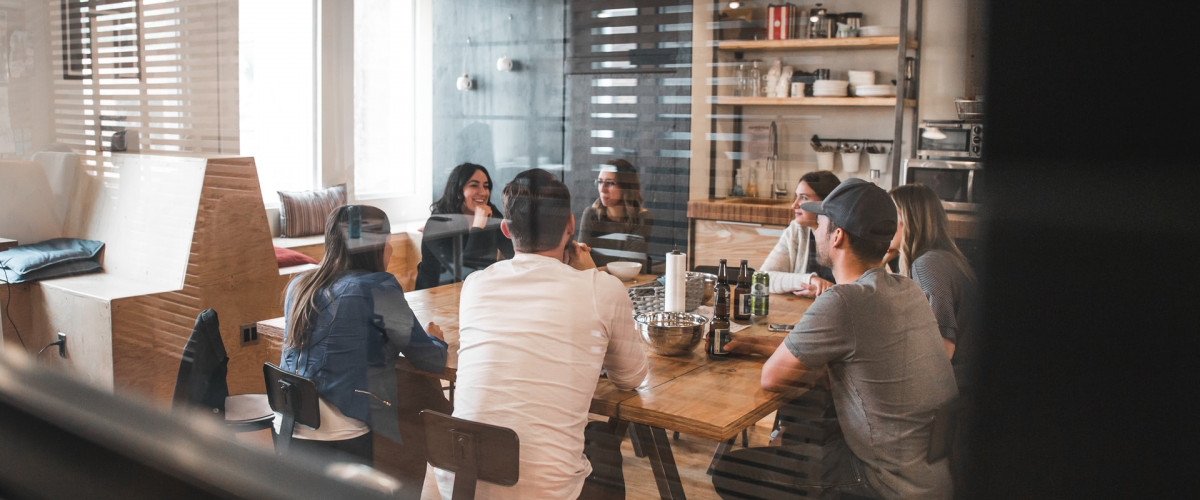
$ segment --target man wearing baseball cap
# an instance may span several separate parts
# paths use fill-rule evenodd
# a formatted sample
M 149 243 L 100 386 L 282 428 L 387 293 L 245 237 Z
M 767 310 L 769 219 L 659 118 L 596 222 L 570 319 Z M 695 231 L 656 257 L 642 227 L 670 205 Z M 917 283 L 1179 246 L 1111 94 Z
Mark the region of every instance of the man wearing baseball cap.
M 795 495 L 820 496 L 831 493 L 842 498 L 952 498 L 952 489 L 947 460 L 927 461 L 933 417 L 940 406 L 957 396 L 952 368 L 942 348 L 938 326 L 922 290 L 910 278 L 889 273 L 880 264 L 897 226 L 897 211 L 885 190 L 857 178 L 840 183 L 822 202 L 805 203 L 800 208 L 819 215 L 815 237 L 819 263 L 832 268 L 838 283 L 817 298 L 781 344 L 772 344 L 770 339 L 736 338 L 728 347 L 736 352 L 770 355 L 763 367 L 762 384 L 766 390 L 784 391 L 812 378 L 811 371 L 826 368 L 842 437 L 827 444 L 801 444 L 737 450 L 723 456 L 713 474 L 714 486 L 722 496 L 772 498 Z

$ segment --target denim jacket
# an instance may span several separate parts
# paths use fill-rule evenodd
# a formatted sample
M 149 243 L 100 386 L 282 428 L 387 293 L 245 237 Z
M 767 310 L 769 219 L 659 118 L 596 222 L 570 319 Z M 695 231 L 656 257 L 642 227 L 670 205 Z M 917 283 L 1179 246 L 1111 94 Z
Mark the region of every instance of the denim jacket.
M 374 431 L 399 442 L 396 405 L 397 397 L 395 359 L 400 352 L 419 369 L 439 373 L 445 368 L 447 344 L 426 333 L 405 300 L 403 290 L 393 275 L 386 273 L 350 272 L 340 277 L 331 285 L 319 291 L 314 300 L 319 311 L 305 348 L 301 350 L 284 347 L 280 363 L 282 368 L 314 380 L 319 395 L 349 417 L 363 421 Z M 293 308 L 294 279 L 289 285 L 285 301 L 285 318 Z M 291 336 L 291 324 L 285 326 L 285 340 Z

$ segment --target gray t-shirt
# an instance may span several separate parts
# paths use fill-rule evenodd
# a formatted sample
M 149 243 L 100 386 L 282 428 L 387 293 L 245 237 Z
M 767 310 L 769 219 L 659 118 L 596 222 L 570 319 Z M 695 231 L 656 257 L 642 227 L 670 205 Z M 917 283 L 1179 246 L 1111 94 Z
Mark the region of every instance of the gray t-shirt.
M 924 294 L 913 280 L 874 267 L 852 283 L 834 285 L 816 299 L 783 343 L 792 354 L 812 370 L 828 365 L 832 393 L 839 420 L 847 445 L 866 466 L 868 483 L 885 498 L 950 498 L 953 492 L 946 460 L 928 464 L 926 460 L 933 417 L 938 408 L 957 394 L 953 373 L 940 338 L 938 327 Z
M 913 280 L 920 286 L 927 298 L 939 327 L 942 337 L 956 343 L 956 348 L 951 361 L 960 392 L 966 392 L 969 387 L 968 372 L 976 340 L 971 329 L 975 305 L 975 288 L 969 277 L 956 266 L 951 254 L 943 250 L 932 250 L 923 254 L 913 262 L 911 272 Z

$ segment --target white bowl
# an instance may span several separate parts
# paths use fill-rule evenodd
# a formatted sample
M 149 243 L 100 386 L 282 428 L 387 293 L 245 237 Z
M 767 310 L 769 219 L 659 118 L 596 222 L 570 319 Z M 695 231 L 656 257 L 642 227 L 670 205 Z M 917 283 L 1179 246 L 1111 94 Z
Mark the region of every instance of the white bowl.
M 859 71 L 861 70 L 848 70 L 848 78 L 850 83 L 856 86 L 869 85 L 873 85 L 875 82 L 875 72 L 872 70 Z
M 617 261 L 607 264 L 607 271 L 611 274 L 624 281 L 629 281 L 634 279 L 638 274 L 643 264 L 639 262 L 623 261 Z
M 861 26 L 859 29 L 859 36 L 867 37 L 874 36 L 895 36 L 899 34 L 899 26 L 877 26 L 874 25 L 870 26 Z

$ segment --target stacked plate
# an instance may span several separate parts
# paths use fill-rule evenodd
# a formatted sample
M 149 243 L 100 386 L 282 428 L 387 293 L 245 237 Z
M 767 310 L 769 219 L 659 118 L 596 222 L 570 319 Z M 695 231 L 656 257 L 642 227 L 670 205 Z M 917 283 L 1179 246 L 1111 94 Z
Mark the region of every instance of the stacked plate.
M 813 82 L 813 97 L 843 97 L 848 95 L 849 80 L 817 80 Z
M 859 28 L 859 36 L 862 37 L 887 36 L 897 36 L 899 33 L 899 26 L 863 26 Z
M 854 88 L 854 95 L 861 97 L 884 97 L 895 96 L 896 89 L 894 85 L 856 85 Z

